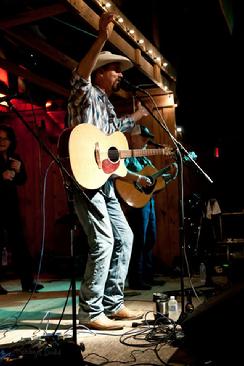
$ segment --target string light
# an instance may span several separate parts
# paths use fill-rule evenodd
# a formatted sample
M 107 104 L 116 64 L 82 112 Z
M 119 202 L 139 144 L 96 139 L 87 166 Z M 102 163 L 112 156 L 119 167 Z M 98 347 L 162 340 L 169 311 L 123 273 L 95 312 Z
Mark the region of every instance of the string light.
M 117 19 L 118 23 L 121 23 L 121 25 L 124 21 L 122 17 L 120 17 Z
M 105 8 L 107 9 L 111 8 L 111 3 L 107 2 L 105 4 Z
M 135 33 L 134 29 L 129 29 L 129 32 L 127 32 L 131 35 L 134 35 Z
M 175 74 L 172 68 L 165 59 L 161 56 L 159 52 L 147 39 L 142 37 L 143 35 L 137 29 L 133 27 L 132 23 L 126 18 L 112 2 L 108 2 L 103 0 L 92 0 L 106 11 L 111 11 L 115 16 L 115 20 L 117 24 L 132 40 L 134 42 L 138 45 L 142 52 L 146 53 L 148 58 L 151 59 L 152 63 L 156 64 L 167 73 L 168 76 L 176 82 Z M 163 90 L 169 90 L 168 85 L 163 85 Z

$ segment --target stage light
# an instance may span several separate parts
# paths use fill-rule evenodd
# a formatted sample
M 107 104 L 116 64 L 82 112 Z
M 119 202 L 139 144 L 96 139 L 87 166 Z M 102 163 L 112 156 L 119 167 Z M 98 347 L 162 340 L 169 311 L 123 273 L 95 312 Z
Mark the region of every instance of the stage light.
M 51 100 L 47 100 L 45 104 L 46 109 L 50 109 L 52 107 L 53 103 Z

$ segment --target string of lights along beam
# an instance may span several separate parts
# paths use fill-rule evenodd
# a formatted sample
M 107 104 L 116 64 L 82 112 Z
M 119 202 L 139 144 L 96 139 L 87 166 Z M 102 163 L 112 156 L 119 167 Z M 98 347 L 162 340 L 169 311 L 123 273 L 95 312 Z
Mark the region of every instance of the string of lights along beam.
M 151 42 L 145 38 L 139 30 L 129 21 L 111 1 L 99 0 L 94 0 L 92 1 L 105 11 L 112 11 L 115 15 L 115 21 L 118 26 L 124 33 L 128 37 L 134 42 L 137 47 L 139 47 L 142 52 L 148 56 L 153 64 L 157 64 L 160 68 L 162 70 L 175 82 L 176 80 L 176 75 L 175 71 L 168 61 L 161 55 L 155 46 L 153 46 Z M 163 89 L 167 90 L 167 86 Z

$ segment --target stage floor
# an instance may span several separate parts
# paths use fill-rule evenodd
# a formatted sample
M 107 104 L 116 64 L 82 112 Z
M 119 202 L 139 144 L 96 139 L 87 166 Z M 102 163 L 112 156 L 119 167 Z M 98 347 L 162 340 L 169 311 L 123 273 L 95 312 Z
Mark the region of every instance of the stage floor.
M 143 311 L 145 315 L 143 321 L 138 321 L 139 326 L 133 326 L 132 321 L 124 321 L 125 326 L 123 330 L 106 332 L 89 330 L 79 325 L 73 311 L 71 291 L 69 294 L 70 279 L 56 278 L 46 275 L 41 277 L 39 281 L 45 287 L 38 293 L 32 294 L 21 292 L 20 283 L 15 279 L 10 279 L 2 282 L 2 286 L 8 290 L 8 294 L 0 296 L 0 346 L 2 350 L 12 342 L 14 346 L 22 348 L 22 344 L 28 344 L 29 350 L 32 344 L 45 342 L 50 336 L 52 340 L 55 333 L 55 341 L 74 340 L 76 344 L 81 346 L 82 364 L 99 365 L 120 365 L 126 363 L 126 365 L 160 365 L 164 364 L 177 365 L 192 365 L 188 354 L 181 350 L 181 341 L 182 331 L 178 325 L 176 331 L 177 340 L 173 341 L 172 333 L 173 321 L 170 326 L 162 324 L 155 329 L 151 323 L 155 318 L 155 311 L 156 307 L 153 301 L 153 293 L 157 292 L 164 293 L 176 293 L 179 307 L 177 319 L 180 315 L 182 302 L 181 291 L 182 287 L 180 278 L 156 277 L 157 284 L 150 290 L 137 291 L 125 288 L 125 305 L 134 310 Z M 201 289 L 201 284 L 197 275 L 190 279 L 184 278 L 184 289 L 195 287 L 197 292 L 192 298 L 195 308 L 207 299 L 209 292 L 207 288 Z M 78 300 L 79 280 L 76 280 L 76 309 L 78 309 Z M 145 319 L 151 321 L 149 326 L 145 324 Z M 72 329 L 74 324 L 76 329 Z

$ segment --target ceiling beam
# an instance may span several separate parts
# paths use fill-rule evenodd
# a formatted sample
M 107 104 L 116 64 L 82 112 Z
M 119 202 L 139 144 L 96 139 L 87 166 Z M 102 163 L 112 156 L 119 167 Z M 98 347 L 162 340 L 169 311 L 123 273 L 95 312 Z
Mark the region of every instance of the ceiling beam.
M 85 21 L 95 29 L 98 30 L 100 15 L 96 14 L 83 0 L 67 0 L 66 4 L 60 3 L 40 8 L 22 13 L 11 19 L 0 21 L 0 28 L 5 32 L 6 36 L 19 45 L 26 45 L 44 55 L 55 62 L 72 71 L 77 64 L 77 61 L 50 45 L 46 41 L 35 34 L 20 28 L 16 29 L 9 29 L 12 27 L 33 22 L 33 21 L 42 19 L 74 9 Z M 148 60 L 136 46 L 132 46 L 127 40 L 114 30 L 110 39 L 110 43 L 116 47 L 121 53 L 125 55 L 134 63 L 136 67 L 162 90 L 165 91 L 165 86 L 169 85 L 169 89 L 174 90 L 175 84 L 161 73 L 160 67 L 148 61 Z M 30 71 L 26 70 L 3 59 L 1 61 L 2 64 L 9 65 L 7 69 L 17 75 L 23 76 L 24 78 L 28 79 L 41 86 L 52 91 L 56 91 L 59 95 L 68 96 L 67 91 L 64 87 L 60 86 L 54 82 L 42 78 Z
M 50 45 L 39 37 L 34 35 L 27 31 L 23 30 L 14 31 L 6 29 L 5 32 L 7 34 L 12 38 L 22 43 L 43 54 L 54 61 L 67 68 L 72 71 L 76 66 L 78 62 L 65 54 L 54 47 Z
M 1 57 L 0 58 L 0 67 L 12 73 L 18 77 L 19 76 L 29 80 L 35 84 L 45 89 L 47 89 L 53 92 L 66 98 L 69 96 L 69 90 L 49 80 L 39 76 L 30 71 L 11 62 Z
M 0 20 L 0 28 L 2 29 L 6 29 L 14 27 L 20 25 L 31 23 L 35 21 L 39 20 L 60 14 L 66 12 L 67 12 L 68 8 L 67 4 L 59 2 L 59 3 L 54 4 L 49 6 L 42 7 L 37 9 L 30 10 L 23 13 L 18 14 L 11 18 Z
M 140 71 L 142 72 L 158 86 L 163 90 L 167 84 L 171 89 L 175 89 L 174 88 L 175 81 L 169 80 L 163 76 L 160 70 L 155 70 L 157 65 L 153 65 L 149 62 L 147 60 L 137 47 L 132 46 L 114 30 L 109 40 L 111 44 L 112 44 L 133 62 Z M 66 0 L 79 14 L 83 19 L 87 22 L 96 30 L 98 30 L 100 16 L 93 11 L 83 0 Z

